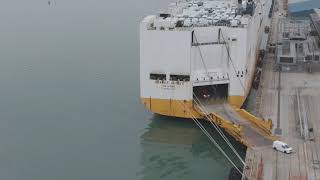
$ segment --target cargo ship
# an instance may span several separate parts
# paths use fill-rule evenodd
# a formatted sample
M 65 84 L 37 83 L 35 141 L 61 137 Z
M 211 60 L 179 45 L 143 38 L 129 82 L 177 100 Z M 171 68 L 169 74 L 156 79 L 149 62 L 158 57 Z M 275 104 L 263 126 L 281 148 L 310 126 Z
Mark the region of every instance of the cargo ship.
M 272 4 L 272 0 L 179 0 L 170 4 L 168 8 L 154 15 L 146 16 L 140 23 L 140 92 L 141 100 L 145 107 L 154 113 L 169 116 L 185 118 L 201 117 L 194 105 L 195 98 L 204 103 L 214 103 L 218 104 L 223 101 L 239 109 L 243 104 L 250 91 L 255 72 L 258 54 L 261 49 L 263 34 L 270 24 L 269 16 Z

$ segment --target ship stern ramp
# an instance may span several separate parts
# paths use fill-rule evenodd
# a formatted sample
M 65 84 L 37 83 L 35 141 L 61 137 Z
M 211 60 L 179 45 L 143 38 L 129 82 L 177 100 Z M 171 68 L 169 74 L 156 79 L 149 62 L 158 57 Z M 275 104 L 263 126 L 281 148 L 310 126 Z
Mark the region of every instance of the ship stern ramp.
M 195 102 L 197 111 L 204 116 L 206 120 L 211 121 L 222 128 L 240 142 L 250 148 L 262 147 L 271 145 L 273 141 L 277 139 L 277 137 L 272 135 L 271 131 L 272 129 L 272 121 L 270 120 L 265 121 L 265 120 L 256 117 L 251 114 L 243 109 L 236 108 L 232 106 L 227 102 L 219 104 L 217 103 L 211 104 L 213 103 L 198 104 L 200 103 Z

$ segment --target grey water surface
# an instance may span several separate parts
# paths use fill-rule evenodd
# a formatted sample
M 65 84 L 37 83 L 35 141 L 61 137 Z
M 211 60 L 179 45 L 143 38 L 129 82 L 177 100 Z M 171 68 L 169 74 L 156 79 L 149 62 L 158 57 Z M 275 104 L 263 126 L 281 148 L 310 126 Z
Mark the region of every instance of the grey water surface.
M 227 179 L 231 165 L 190 120 L 184 120 L 154 115 L 143 108 L 139 100 L 139 41 L 138 24 L 142 17 L 167 6 L 170 0 L 140 0 L 136 1 L 126 0 L 119 1 L 93 0 L 2 0 L 0 8 L 0 170 L 0 180 L 84 180 L 92 179 L 123 180 L 172 180 L 179 179 L 190 180 L 195 179 L 202 180 Z M 238 144 L 232 141 L 243 157 L 246 150 Z M 213 129 L 209 128 L 216 139 L 220 139 Z M 236 159 L 229 150 L 225 151 L 234 159 Z M 219 140 L 223 147 L 227 149 L 223 142 Z

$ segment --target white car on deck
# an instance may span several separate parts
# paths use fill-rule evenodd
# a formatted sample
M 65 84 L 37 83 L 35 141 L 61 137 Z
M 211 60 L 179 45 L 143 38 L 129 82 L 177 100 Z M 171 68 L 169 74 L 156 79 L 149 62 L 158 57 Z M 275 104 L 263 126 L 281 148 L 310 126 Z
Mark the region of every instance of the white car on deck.
M 286 154 L 292 153 L 293 150 L 292 147 L 289 147 L 288 144 L 284 143 L 286 142 L 278 141 L 274 141 L 273 144 L 273 148 L 276 150 L 280 151 L 284 153 L 288 153 Z

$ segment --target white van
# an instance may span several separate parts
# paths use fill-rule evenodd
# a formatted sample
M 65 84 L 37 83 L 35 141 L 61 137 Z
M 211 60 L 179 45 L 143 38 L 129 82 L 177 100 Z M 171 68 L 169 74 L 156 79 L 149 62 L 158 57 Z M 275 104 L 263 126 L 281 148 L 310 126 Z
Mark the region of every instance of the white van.
M 285 143 L 281 141 L 274 141 L 273 143 L 273 147 L 274 149 L 288 154 L 291 153 L 292 153 L 292 148 L 290 147 Z

